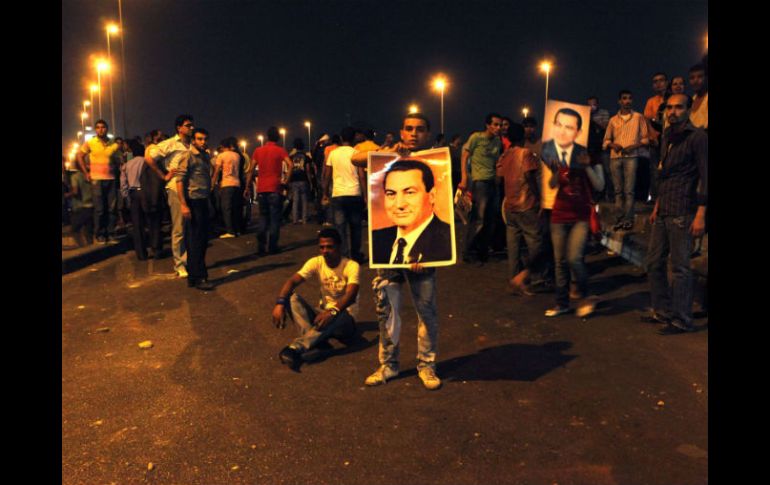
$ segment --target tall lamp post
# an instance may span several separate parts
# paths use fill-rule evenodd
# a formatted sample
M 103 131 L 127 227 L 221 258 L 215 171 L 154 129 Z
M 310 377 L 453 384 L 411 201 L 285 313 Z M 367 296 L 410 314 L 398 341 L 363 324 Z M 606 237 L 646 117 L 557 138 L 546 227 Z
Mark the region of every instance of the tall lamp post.
M 84 132 L 85 130 L 85 120 L 88 116 L 88 113 L 85 111 L 83 111 L 80 116 L 81 118 L 81 125 Z
M 107 46 L 107 50 L 108 56 L 107 61 L 110 65 L 112 64 L 111 60 L 110 37 L 111 34 L 117 34 L 119 31 L 118 26 L 112 23 L 105 27 L 106 32 Z M 110 97 L 110 103 L 111 117 L 110 119 L 113 132 L 114 134 L 116 130 L 114 109 L 113 86 L 113 77 L 110 73 L 109 85 Z
M 305 121 L 304 125 L 307 127 L 308 133 L 308 150 L 310 150 L 312 146 L 311 143 L 311 125 L 310 121 Z
M 548 96 L 549 80 L 550 69 L 551 71 L 552 66 L 551 62 L 547 61 L 543 61 L 540 65 L 540 70 L 546 74 L 545 100 L 547 105 Z
M 283 142 L 283 147 L 285 150 L 286 146 L 286 131 L 284 128 L 280 128 L 279 132 L 282 136 Z
M 445 133 L 444 126 L 444 92 L 447 84 L 446 79 L 442 76 L 440 76 L 434 80 L 433 85 L 436 90 L 440 91 L 441 101 L 441 114 L 440 118 L 441 122 L 441 133 Z
M 259 140 L 260 144 L 260 146 L 264 146 L 264 136 L 262 135 L 258 135 L 257 138 Z
M 243 154 L 246 155 L 247 142 L 245 140 L 241 140 L 240 145 L 242 148 Z
M 91 116 L 91 119 L 95 119 L 94 116 L 94 93 L 99 91 L 99 86 L 96 84 L 91 84 L 89 89 L 90 93 Z
M 528 115 L 529 111 L 528 107 L 524 107 L 522 110 L 522 112 L 525 119 Z
M 110 64 L 103 59 L 99 59 L 96 64 L 97 74 L 99 108 L 99 118 L 101 119 L 103 118 L 102 111 L 101 88 L 101 75 L 102 71 L 108 72 L 109 70 Z

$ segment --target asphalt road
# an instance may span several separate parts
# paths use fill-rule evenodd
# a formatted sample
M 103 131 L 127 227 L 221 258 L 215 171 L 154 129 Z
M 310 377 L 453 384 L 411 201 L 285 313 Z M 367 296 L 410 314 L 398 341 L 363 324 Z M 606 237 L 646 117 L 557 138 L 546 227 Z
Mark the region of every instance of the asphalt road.
M 384 386 L 368 389 L 362 382 L 377 366 L 377 330 L 370 282 L 375 272 L 366 266 L 362 276 L 359 342 L 348 348 L 333 340 L 334 352 L 294 373 L 279 363 L 276 353 L 294 337 L 294 328 L 279 330 L 270 325 L 270 312 L 281 284 L 315 253 L 315 225 L 284 227 L 281 254 L 257 259 L 253 234 L 212 242 L 207 259 L 216 289 L 206 293 L 190 288 L 173 274 L 171 260 L 139 262 L 128 252 L 62 277 L 62 484 L 478 484 L 703 484 L 708 482 L 708 329 L 686 335 L 658 336 L 653 325 L 639 322 L 636 311 L 648 304 L 647 282 L 640 270 L 604 253 L 588 257 L 591 291 L 602 299 L 596 314 L 585 321 L 572 315 L 549 319 L 542 314 L 553 302 L 553 293 L 524 298 L 504 294 L 506 261 L 494 258 L 484 266 L 461 264 L 438 270 L 438 302 L 440 323 L 438 372 L 445 384 L 439 391 L 425 391 L 415 373 L 416 315 L 407 295 L 402 332 L 402 374 Z M 317 283 L 306 283 L 299 292 L 312 302 L 317 296 Z M 150 340 L 154 346 L 142 350 L 137 344 Z

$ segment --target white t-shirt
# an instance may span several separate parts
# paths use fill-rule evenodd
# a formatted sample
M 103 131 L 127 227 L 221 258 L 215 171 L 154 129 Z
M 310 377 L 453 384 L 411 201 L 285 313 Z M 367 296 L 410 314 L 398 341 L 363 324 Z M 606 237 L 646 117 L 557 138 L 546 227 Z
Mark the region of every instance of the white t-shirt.
M 352 284 L 359 284 L 359 276 L 360 268 L 358 263 L 353 260 L 343 257 L 339 265 L 335 268 L 328 267 L 323 256 L 319 255 L 308 260 L 302 268 L 297 273 L 305 280 L 309 280 L 313 275 L 318 275 L 320 284 L 321 294 L 321 298 L 319 304 L 322 309 L 332 306 L 337 306 L 337 302 L 341 299 L 345 292 L 347 285 Z M 357 296 L 356 301 L 346 308 L 352 317 L 356 318 L 358 310 Z
M 357 168 L 351 163 L 351 157 L 356 151 L 353 147 L 347 146 L 341 146 L 331 151 L 327 158 L 326 165 L 332 167 L 332 181 L 333 185 L 332 192 L 332 197 L 349 196 L 361 196 L 362 193 L 359 181 Z

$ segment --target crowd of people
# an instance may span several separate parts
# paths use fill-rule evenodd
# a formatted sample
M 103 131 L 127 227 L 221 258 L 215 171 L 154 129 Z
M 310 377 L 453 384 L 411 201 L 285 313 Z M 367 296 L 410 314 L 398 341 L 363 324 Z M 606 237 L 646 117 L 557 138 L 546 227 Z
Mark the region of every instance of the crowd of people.
M 594 311 L 597 299 L 590 295 L 584 258 L 587 245 L 597 231 L 595 205 L 598 200 L 613 201 L 617 217 L 613 231 L 634 230 L 635 202 L 652 204 L 650 241 L 646 264 L 653 305 L 644 320 L 661 324 L 661 334 L 693 332 L 691 254 L 693 242 L 706 230 L 708 136 L 708 91 L 706 66 L 699 64 L 689 69 L 691 96 L 686 94 L 685 78 L 657 73 L 652 76 L 653 92 L 641 113 L 634 110 L 633 92 L 620 90 L 614 117 L 593 96 L 586 99 L 592 114 L 587 120 L 572 108 L 560 108 L 549 122 L 553 138 L 544 142 L 538 136 L 538 120 L 527 116 L 519 123 L 496 112 L 486 115 L 484 128 L 467 136 L 439 134 L 431 144 L 429 118 L 417 112 L 405 116 L 398 135 L 389 131 L 378 144 L 374 129 L 346 127 L 337 134 L 323 134 L 308 151 L 299 137 L 289 153 L 280 144 L 277 127 L 267 129 L 267 142 L 248 156 L 231 136 L 224 139 L 212 150 L 207 129 L 196 127 L 192 115 L 178 115 L 172 138 L 155 129 L 141 139 L 110 139 L 103 119 L 95 123 L 96 135 L 81 146 L 74 169 L 63 174 L 63 201 L 69 201 L 71 229 L 79 244 L 114 243 L 118 220 L 130 227 L 137 259 L 164 258 L 162 222 L 170 221 L 171 255 L 176 273 L 195 289 L 213 290 L 205 265 L 208 237 L 235 238 L 246 232 L 254 203 L 259 215 L 256 227 L 258 256 L 280 253 L 280 229 L 288 218 L 293 224 L 321 224 L 318 238 L 320 255 L 312 258 L 281 287 L 272 316 L 276 326 L 282 327 L 288 314 L 298 326 L 300 336 L 280 352 L 281 361 L 295 369 L 303 362 L 303 355 L 332 336 L 345 340 L 355 333 L 360 266 L 368 261 L 361 242 L 366 219 L 368 152 L 395 152 L 407 161 L 413 152 L 446 145 L 451 153 L 453 189 L 472 202 L 462 252 L 464 264 L 485 264 L 492 249 L 507 249 L 510 293 L 527 298 L 539 287 L 554 289 L 555 305 L 545 311 L 546 318 L 571 313 L 570 301 L 576 301 L 575 315 L 585 317 Z M 404 248 L 394 246 L 382 252 L 390 263 L 411 263 L 410 269 L 379 269 L 372 283 L 380 332 L 378 369 L 364 381 L 367 385 L 380 385 L 399 374 L 401 287 L 407 282 L 418 317 L 418 376 L 428 390 L 442 386 L 435 367 L 438 326 L 435 268 L 404 260 Z M 293 291 L 310 277 L 320 278 L 321 303 L 313 308 Z M 589 143 L 584 147 L 575 141 L 587 129 Z M 424 175 L 416 190 L 431 191 Z M 672 274 L 670 283 L 666 268 L 670 255 Z M 407 163 L 401 171 L 418 170 Z

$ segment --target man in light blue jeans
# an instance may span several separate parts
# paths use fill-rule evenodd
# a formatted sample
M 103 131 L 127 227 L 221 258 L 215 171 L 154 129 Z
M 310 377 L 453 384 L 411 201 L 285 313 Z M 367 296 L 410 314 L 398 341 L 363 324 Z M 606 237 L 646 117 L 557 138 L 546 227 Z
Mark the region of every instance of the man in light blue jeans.
M 647 121 L 641 113 L 633 111 L 632 106 L 633 102 L 632 93 L 627 90 L 620 90 L 618 103 L 620 108 L 617 114 L 610 119 L 605 134 L 602 149 L 611 148 L 610 170 L 615 194 L 615 208 L 618 215 L 617 223 L 612 229 L 617 230 L 632 230 L 634 219 L 634 191 L 636 180 L 636 172 L 639 156 L 639 147 L 646 147 L 649 143 L 649 134 Z

